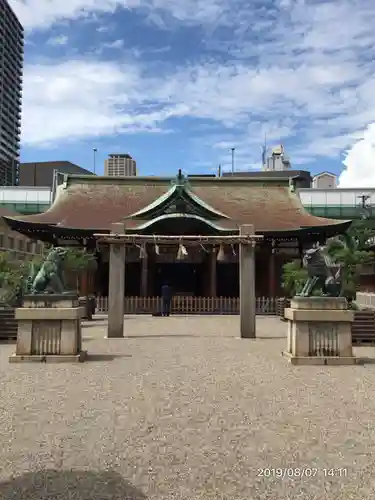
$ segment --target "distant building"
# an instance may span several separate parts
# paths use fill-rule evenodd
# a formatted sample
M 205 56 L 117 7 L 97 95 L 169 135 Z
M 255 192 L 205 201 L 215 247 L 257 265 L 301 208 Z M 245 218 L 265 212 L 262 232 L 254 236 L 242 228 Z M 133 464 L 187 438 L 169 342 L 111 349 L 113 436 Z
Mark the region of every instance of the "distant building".
M 12 257 L 15 260 L 25 261 L 43 253 L 44 246 L 42 242 L 28 238 L 28 237 L 18 232 L 11 230 L 2 217 L 12 217 L 20 215 L 3 207 L 0 207 L 0 252 L 8 252 Z
M 21 163 L 19 170 L 19 186 L 25 186 L 30 187 L 34 186 L 43 187 L 53 187 L 54 175 L 54 171 L 65 174 L 95 175 L 93 173 L 75 164 L 68 161 L 49 161 L 47 162 L 35 162 Z
M 291 165 L 289 157 L 285 154 L 284 147 L 280 145 L 271 149 L 271 153 L 267 158 L 265 149 L 263 152 L 263 164 L 262 171 L 283 171 L 291 169 Z
M 37 187 L 31 186 L 27 187 L 17 186 L 4 186 L 0 188 L 0 217 L 1 215 L 1 209 L 12 211 L 14 213 L 29 215 L 32 214 L 41 213 L 48 210 L 53 200 L 53 196 L 54 190 L 50 187 Z
M 21 123 L 22 81 L 23 68 L 24 36 L 23 28 L 9 4 L 6 0 L 0 0 L 0 185 L 5 186 L 17 185 L 18 181 L 18 172 L 20 143 Z
M 320 173 L 313 177 L 312 187 L 316 189 L 330 189 L 337 188 L 337 182 L 338 180 L 336 175 L 332 173 L 326 171 L 321 173 Z
M 137 176 L 136 161 L 128 154 L 109 154 L 109 159 L 105 160 L 105 164 L 104 175 L 114 177 Z
M 274 171 L 271 170 L 267 171 L 238 171 L 233 173 L 231 172 L 223 172 L 222 177 L 228 177 L 249 178 L 253 178 L 254 182 L 257 180 L 260 182 L 264 181 L 267 182 L 272 182 L 272 180 L 276 180 L 285 179 L 285 180 L 292 179 L 296 189 L 305 188 L 311 188 L 312 182 L 312 178 L 309 171 L 300 170 Z

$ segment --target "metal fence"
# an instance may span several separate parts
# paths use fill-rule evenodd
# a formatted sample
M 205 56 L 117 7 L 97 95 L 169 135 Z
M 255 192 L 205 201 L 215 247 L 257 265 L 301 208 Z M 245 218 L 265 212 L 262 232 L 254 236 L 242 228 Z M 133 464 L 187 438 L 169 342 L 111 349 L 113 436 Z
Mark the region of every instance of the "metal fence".
M 221 314 L 234 315 L 239 314 L 240 308 L 240 301 L 238 297 L 202 297 L 180 296 L 173 297 L 171 310 L 172 314 Z M 161 311 L 162 301 L 161 297 L 140 297 L 125 297 L 124 302 L 124 314 L 151 314 Z M 256 313 L 260 315 L 276 315 L 279 297 L 256 297 Z M 108 313 L 108 297 L 97 297 L 97 304 L 96 313 Z

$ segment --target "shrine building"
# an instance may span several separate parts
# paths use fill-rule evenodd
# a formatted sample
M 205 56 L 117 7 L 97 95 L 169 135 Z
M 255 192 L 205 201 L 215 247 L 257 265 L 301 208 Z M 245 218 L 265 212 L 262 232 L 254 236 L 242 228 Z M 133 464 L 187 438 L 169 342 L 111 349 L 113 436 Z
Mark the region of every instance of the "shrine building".
M 256 234 L 263 235 L 263 239 L 256 247 L 256 273 L 255 288 L 257 296 L 272 297 L 283 295 L 281 288 L 281 272 L 284 263 L 302 256 L 303 249 L 317 241 L 323 242 L 328 238 L 344 232 L 352 222 L 314 216 L 305 210 L 296 191 L 301 180 L 298 175 L 291 177 L 280 176 L 264 177 L 260 174 L 254 177 L 236 175 L 220 177 L 184 177 L 180 171 L 176 178 L 156 177 L 128 177 L 120 178 L 83 175 L 65 175 L 63 181 L 57 188 L 54 202 L 46 212 L 34 215 L 18 215 L 3 217 L 10 229 L 37 240 L 59 245 L 79 245 L 96 252 L 98 265 L 86 293 L 108 296 L 109 255 L 108 246 L 99 244 L 96 234 L 109 234 L 113 223 L 123 223 L 127 234 L 148 235 L 206 235 L 223 236 L 238 235 L 240 225 L 253 224 Z M 239 293 L 239 279 L 238 248 L 234 245 L 198 245 L 188 248 L 188 255 L 179 256 L 179 245 L 164 246 L 148 243 L 144 249 L 134 245 L 126 249 L 125 296 L 159 296 L 163 282 L 172 284 L 175 294 L 205 297 L 237 297 Z

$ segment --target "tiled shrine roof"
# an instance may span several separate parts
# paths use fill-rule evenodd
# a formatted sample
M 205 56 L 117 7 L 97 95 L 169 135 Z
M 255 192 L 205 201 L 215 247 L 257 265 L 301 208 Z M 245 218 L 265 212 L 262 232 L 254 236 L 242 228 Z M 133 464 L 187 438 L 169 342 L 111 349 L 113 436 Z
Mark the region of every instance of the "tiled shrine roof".
M 22 231 L 21 227 L 55 226 L 75 230 L 91 230 L 95 232 L 105 232 L 110 230 L 112 223 L 124 221 L 129 229 L 135 229 L 151 219 L 142 215 L 131 217 L 149 205 L 157 206 L 157 200 L 171 190 L 171 179 L 154 177 L 112 178 L 73 175 L 67 177 L 65 184 L 59 187 L 59 193 L 50 209 L 41 214 L 27 216 L 21 215 L 4 218 L 9 225 Z M 288 185 L 274 182 L 241 178 L 227 178 L 196 178 L 188 179 L 188 190 L 194 198 L 198 199 L 209 209 L 222 213 L 222 217 L 216 214 L 215 224 L 224 230 L 231 231 L 236 230 L 240 224 L 253 224 L 258 233 L 285 233 L 294 232 L 306 228 L 321 230 L 328 234 L 343 231 L 351 222 L 317 217 L 312 215 L 305 210 L 297 193 L 292 192 Z

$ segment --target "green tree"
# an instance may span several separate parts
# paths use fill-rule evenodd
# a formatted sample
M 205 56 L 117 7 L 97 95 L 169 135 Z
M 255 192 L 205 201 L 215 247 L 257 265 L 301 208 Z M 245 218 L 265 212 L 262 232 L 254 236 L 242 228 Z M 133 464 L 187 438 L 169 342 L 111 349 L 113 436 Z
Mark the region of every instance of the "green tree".
M 65 268 L 67 271 L 71 271 L 76 274 L 76 287 L 77 293 L 80 293 L 79 287 L 80 275 L 86 274 L 87 279 L 87 272 L 91 270 L 95 270 L 97 266 L 97 260 L 95 254 L 84 249 L 73 247 L 67 247 L 67 253 L 65 259 Z M 95 310 L 95 305 L 92 309 L 92 304 L 86 290 L 85 300 L 86 314 L 86 318 L 91 319 L 93 311 Z
M 342 266 L 342 294 L 349 299 L 354 299 L 362 265 L 369 264 L 374 258 L 374 254 L 370 249 L 371 240 L 374 236 L 374 231 L 368 227 L 366 221 L 357 221 L 343 234 L 327 241 L 327 251 L 334 262 Z
M 97 266 L 97 262 L 95 254 L 86 250 L 86 249 L 74 247 L 64 247 L 66 251 L 66 255 L 64 261 L 64 270 L 67 272 L 74 272 L 76 279 L 76 287 L 78 293 L 79 283 L 79 277 L 82 272 L 91 270 L 95 270 Z M 48 253 L 52 247 L 52 245 L 45 245 L 44 254 L 45 258 L 48 254 Z
M 293 297 L 302 290 L 304 284 L 308 277 L 307 272 L 301 265 L 301 260 L 294 260 L 283 265 L 282 282 L 282 286 L 286 293 L 289 298 Z
M 37 272 L 43 259 L 39 256 L 35 256 L 31 259 L 22 261 L 16 260 L 14 258 L 10 252 L 0 252 L 0 300 L 10 305 L 17 305 L 26 289 L 27 281 L 30 272 Z
M 66 269 L 73 271 L 92 270 L 96 269 L 97 262 L 95 254 L 84 249 L 77 248 L 71 247 L 67 247 L 67 253 L 65 259 L 65 263 Z

